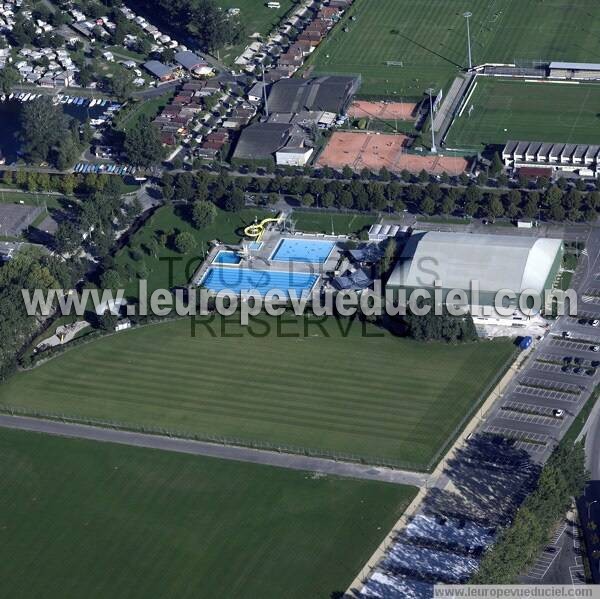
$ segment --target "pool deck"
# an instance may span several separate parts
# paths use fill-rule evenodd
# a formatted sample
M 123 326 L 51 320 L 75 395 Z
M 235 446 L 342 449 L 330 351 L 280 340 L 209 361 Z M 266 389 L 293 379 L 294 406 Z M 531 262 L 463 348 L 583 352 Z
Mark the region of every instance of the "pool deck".
M 237 264 L 217 263 L 213 266 L 225 268 L 249 268 L 253 270 L 263 270 L 285 272 L 293 271 L 299 273 L 314 274 L 321 275 L 326 272 L 334 271 L 342 258 L 342 253 L 339 247 L 334 247 L 324 263 L 312 263 L 301 261 L 288 262 L 270 259 L 278 245 L 282 239 L 299 239 L 309 241 L 328 241 L 336 243 L 344 243 L 349 239 L 342 235 L 309 234 L 297 233 L 293 235 L 276 231 L 268 231 L 263 235 L 262 246 L 257 250 L 250 250 L 248 258 L 242 258 L 241 262 Z M 224 250 L 232 250 L 237 251 L 243 247 L 244 242 L 238 245 L 230 244 L 224 244 L 213 247 L 205 260 L 195 272 L 189 286 L 198 286 L 203 279 L 208 269 L 213 265 L 213 261 L 218 252 Z

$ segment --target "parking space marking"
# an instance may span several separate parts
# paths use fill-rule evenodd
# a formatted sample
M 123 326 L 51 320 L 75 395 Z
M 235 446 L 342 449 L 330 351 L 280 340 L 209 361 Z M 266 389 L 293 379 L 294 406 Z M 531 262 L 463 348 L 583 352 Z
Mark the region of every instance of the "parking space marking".
M 562 420 L 551 416 L 546 416 L 537 414 L 525 413 L 521 411 L 515 411 L 510 409 L 503 409 L 499 414 L 500 417 L 505 419 L 540 425 L 558 427 L 562 426 Z
M 548 435 L 539 433 L 535 433 L 509 428 L 495 426 L 491 425 L 486 428 L 485 432 L 502 436 L 515 441 L 515 447 L 535 452 L 543 452 L 546 448 L 548 437 Z
M 529 398 L 538 397 L 551 400 L 567 402 L 572 403 L 576 403 L 580 400 L 580 396 L 576 395 L 563 393 L 555 391 L 548 391 L 548 390 L 519 386 L 515 391 L 515 393 L 523 396 L 528 396 Z
M 589 320 L 600 320 L 600 314 L 596 312 L 586 311 L 578 311 L 578 314 L 575 316 L 565 316 L 565 320 L 569 325 L 589 326 L 593 328 L 593 325 L 589 324 Z M 579 322 L 583 320 L 588 322 Z
M 571 341 L 575 342 L 577 341 L 594 343 L 599 341 L 600 333 L 595 327 L 590 327 L 587 333 L 583 333 L 583 332 L 566 330 L 564 331 L 558 331 L 551 333 L 550 337 L 553 339 L 559 339 L 567 341 Z M 563 336 L 565 335 L 570 335 L 567 337 Z
M 556 364 L 550 364 L 546 362 L 540 362 L 536 360 L 532 366 L 536 372 L 550 372 L 560 374 L 564 376 L 585 377 L 590 378 L 594 375 L 590 375 L 585 371 L 589 370 L 592 366 L 581 366 L 574 364 L 569 365 L 570 370 L 566 371 L 563 370 L 564 366 Z M 581 372 L 574 372 L 573 368 L 582 368 Z
M 563 521 L 556 529 L 550 543 L 552 545 L 557 545 L 558 542 L 560 538 L 564 533 L 567 527 L 567 522 Z
M 572 586 L 582 585 L 586 584 L 584 568 L 581 564 L 580 566 L 570 566 L 569 569 L 571 580 Z
M 526 376 L 519 379 L 519 384 L 524 386 L 546 390 L 562 392 L 566 392 L 572 394 L 581 394 L 581 386 L 572 383 L 568 383 L 553 381 L 549 381 L 544 379 L 534 377 Z
M 555 560 L 561 552 L 561 548 L 555 548 L 555 551 L 551 551 L 545 550 L 538 558 L 528 574 L 528 577 L 537 580 L 542 580 L 545 576 Z
M 538 414 L 542 416 L 552 416 L 553 412 L 553 409 L 549 407 L 536 405 L 537 404 L 529 404 L 524 402 L 514 401 L 506 401 L 501 407 L 509 410 L 520 411 L 526 411 L 532 413 Z
M 563 348 L 571 350 L 586 351 L 592 352 L 591 348 L 592 344 L 577 342 L 559 338 L 552 338 L 552 343 L 557 346 Z

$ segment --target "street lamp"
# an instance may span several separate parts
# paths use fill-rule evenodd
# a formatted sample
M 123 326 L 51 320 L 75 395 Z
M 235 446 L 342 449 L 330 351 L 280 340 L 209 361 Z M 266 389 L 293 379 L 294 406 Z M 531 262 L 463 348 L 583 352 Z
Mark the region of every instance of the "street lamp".
M 432 93 L 434 92 L 433 88 L 429 88 L 425 91 L 429 94 L 430 104 L 431 126 L 431 135 L 432 139 L 431 150 L 434 154 L 437 152 L 435 141 L 434 124 L 433 103 L 432 98 Z
M 593 504 L 598 502 L 600 500 L 594 500 L 588 504 L 588 522 L 591 518 L 590 513 L 590 509 Z
M 468 64 L 470 70 L 472 68 L 472 64 L 471 45 L 470 36 L 469 19 L 472 15 L 472 12 L 467 11 L 462 15 L 466 18 L 467 31 L 468 53 Z

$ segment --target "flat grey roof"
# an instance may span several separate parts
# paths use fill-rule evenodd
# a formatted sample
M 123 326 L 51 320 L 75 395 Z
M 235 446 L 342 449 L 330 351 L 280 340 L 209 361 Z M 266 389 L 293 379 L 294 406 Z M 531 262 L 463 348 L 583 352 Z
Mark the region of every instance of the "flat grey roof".
M 239 140 L 234 153 L 234 158 L 257 159 L 261 159 L 270 157 L 287 143 L 291 135 L 294 126 L 286 123 L 263 122 L 253 124 L 242 130 Z
M 207 64 L 206 61 L 190 51 L 181 51 L 176 53 L 174 57 L 176 61 L 186 69 L 188 70 L 192 70 L 200 66 Z
M 550 69 L 556 69 L 579 70 L 596 70 L 600 71 L 600 63 L 586 63 L 564 62 L 556 61 L 550 63 Z
M 518 142 L 513 140 L 509 140 L 506 144 L 504 150 L 503 149 L 503 154 L 512 154 L 516 148 L 518 144 Z
M 171 74 L 175 68 L 166 65 L 156 60 L 152 60 L 147 62 L 143 65 L 145 69 L 149 71 L 152 74 L 159 78 Z
M 320 76 L 308 80 L 300 79 L 282 79 L 274 83 L 268 97 L 269 108 L 271 112 L 296 113 L 303 111 L 312 111 L 317 110 L 338 113 L 343 111 L 358 88 L 359 81 L 356 77 L 336 76 Z
M 417 232 L 410 237 L 388 282 L 391 287 L 434 287 L 434 280 L 440 280 L 444 288 L 469 289 L 471 281 L 478 281 L 481 291 L 495 292 L 501 289 L 510 289 L 518 294 L 525 289 L 534 289 L 541 293 L 562 243 L 560 239 L 535 238 L 510 235 L 500 235 L 436 232 Z

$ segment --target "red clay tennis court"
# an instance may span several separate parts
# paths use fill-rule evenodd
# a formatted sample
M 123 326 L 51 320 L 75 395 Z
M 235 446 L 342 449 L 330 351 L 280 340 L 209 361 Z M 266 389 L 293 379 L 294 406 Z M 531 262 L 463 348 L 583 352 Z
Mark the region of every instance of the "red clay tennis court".
M 354 118 L 375 118 L 383 120 L 415 120 L 416 106 L 418 106 L 414 103 L 388 102 L 382 101 L 378 102 L 360 101 L 354 101 L 348 111 L 348 115 Z
M 360 132 L 338 132 L 333 133 L 327 145 L 319 157 L 317 162 L 318 166 L 328 166 L 333 168 L 340 169 L 347 165 L 356 170 L 366 168 L 376 171 L 385 166 L 388 170 L 397 172 L 405 169 L 411 172 L 417 173 L 424 169 L 428 172 L 435 174 L 446 172 L 451 175 L 457 175 L 465 171 L 468 166 L 468 162 L 465 158 L 434 155 L 424 155 L 406 154 L 405 149 L 409 137 L 402 135 L 380 134 Z

